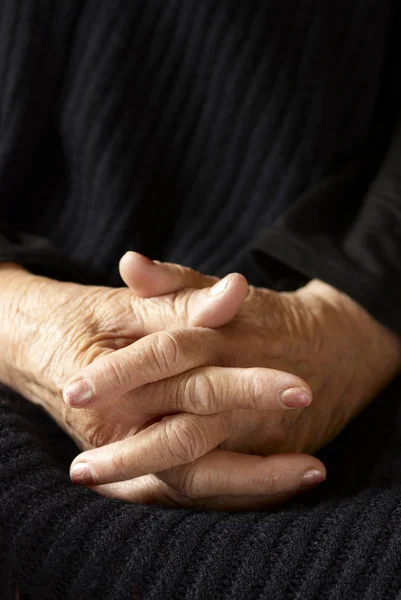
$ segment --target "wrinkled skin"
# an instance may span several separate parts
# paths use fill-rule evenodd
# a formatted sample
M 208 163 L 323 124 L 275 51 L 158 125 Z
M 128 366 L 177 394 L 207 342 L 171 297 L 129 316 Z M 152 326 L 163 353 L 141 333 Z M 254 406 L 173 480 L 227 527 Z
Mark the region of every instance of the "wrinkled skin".
M 102 407 L 96 407 L 78 412 L 68 407 L 62 400 L 62 389 L 66 381 L 81 368 L 96 361 L 101 357 L 133 343 L 153 329 L 157 330 L 170 322 L 184 325 L 188 321 L 186 293 L 176 293 L 161 299 L 140 299 L 125 288 L 109 288 L 56 282 L 43 278 L 32 278 L 28 283 L 24 283 L 20 296 L 12 295 L 14 300 L 13 317 L 3 329 L 7 329 L 9 338 L 7 363 L 12 366 L 3 379 L 30 400 L 44 407 L 63 428 L 71 435 L 81 448 L 93 448 L 118 440 L 135 433 L 154 417 L 153 413 L 130 414 L 127 419 L 128 404 L 123 399 Z M 23 331 L 23 341 L 14 335 L 15 331 Z M 150 323 L 145 323 L 147 316 Z
M 196 352 L 202 355 L 202 364 L 216 364 L 226 367 L 268 367 L 295 374 L 307 382 L 313 391 L 314 401 L 306 410 L 283 411 L 240 409 L 221 414 L 221 420 L 231 420 L 231 433 L 219 448 L 232 451 L 266 456 L 275 453 L 302 452 L 313 453 L 336 436 L 352 418 L 358 414 L 399 369 L 400 349 L 398 338 L 388 332 L 350 299 L 321 282 L 314 282 L 297 293 L 280 294 L 264 289 L 251 288 L 243 306 L 233 320 L 215 331 L 209 330 L 201 348 L 196 343 Z M 166 493 L 166 489 L 149 476 L 135 481 L 101 487 L 103 492 L 132 499 L 150 499 L 154 488 L 155 498 Z M 159 473 L 158 478 L 166 484 L 179 487 L 184 477 L 193 481 L 196 462 L 189 469 L 180 467 Z M 210 284 L 210 279 L 192 271 L 165 264 L 165 270 L 178 269 L 178 278 L 183 285 L 203 287 Z M 123 277 L 135 292 L 147 295 L 151 293 L 152 281 L 147 291 L 141 278 L 127 267 Z M 178 334 L 175 344 L 179 355 L 181 339 Z M 171 391 L 166 380 L 164 389 Z M 214 382 L 209 380 L 209 385 L 213 390 Z
M 10 306 L 8 325 L 2 324 L 9 337 L 7 364 L 3 379 L 31 400 L 42 405 L 78 443 L 84 450 L 132 438 L 140 432 L 150 438 L 171 413 L 181 419 L 192 412 L 190 424 L 187 420 L 185 435 L 190 434 L 194 456 L 184 464 L 131 480 L 123 475 L 129 472 L 121 459 L 111 461 L 116 469 L 116 477 L 97 488 L 101 493 L 134 501 L 160 502 L 184 505 L 202 505 L 217 508 L 255 507 L 286 497 L 295 492 L 280 487 L 284 466 L 270 472 L 269 488 L 255 502 L 243 495 L 232 500 L 228 490 L 216 497 L 205 492 L 204 483 L 221 457 L 242 457 L 231 452 L 268 456 L 273 453 L 313 452 L 334 437 L 399 370 L 399 341 L 348 298 L 317 281 L 296 293 L 278 294 L 269 290 L 251 288 L 244 302 L 240 291 L 228 318 L 215 321 L 212 327 L 222 324 L 218 329 L 186 328 L 190 325 L 205 325 L 209 314 L 193 323 L 190 297 L 193 289 L 210 285 L 211 279 L 186 269 L 170 265 L 154 267 L 166 270 L 164 290 L 156 289 L 158 297 L 140 299 L 155 292 L 153 282 L 137 284 L 138 272 L 148 267 L 136 265 L 135 271 L 125 273 L 125 280 L 133 290 L 90 287 L 35 278 L 27 282 L 12 276 L 18 291 L 13 297 L 18 306 Z M 197 369 L 209 364 L 229 368 L 267 368 L 292 373 L 308 383 L 314 395 L 313 404 L 304 410 L 261 409 L 260 404 L 246 408 L 220 411 L 221 380 L 207 379 L 215 409 L 197 416 L 195 398 L 180 399 L 180 406 L 165 413 L 152 409 L 152 398 L 177 397 L 181 378 L 189 376 L 184 366 L 182 372 L 121 395 L 116 384 L 112 398 L 96 406 L 96 398 L 90 408 L 73 409 L 62 402 L 61 391 L 66 381 L 86 366 L 98 364 L 100 373 L 107 358 L 149 334 L 167 329 L 174 342 L 177 364 L 185 351 L 185 364 L 191 352 L 196 354 Z M 217 450 L 203 451 L 214 439 L 208 440 L 208 427 L 201 428 L 199 424 L 212 423 L 214 431 L 221 429 L 224 437 Z M 323 468 L 316 459 L 296 455 L 304 461 L 301 465 Z M 129 369 L 150 363 L 145 351 L 144 357 Z M 202 448 L 196 448 L 199 431 L 204 439 Z M 23 345 L 14 331 L 24 331 Z M 156 347 L 163 362 L 163 342 Z M 160 296 L 169 287 L 177 291 Z M 164 362 L 171 365 L 171 353 Z M 139 454 L 128 459 L 138 462 Z M 186 412 L 182 413 L 184 400 L 187 404 Z M 191 349 L 191 335 L 196 342 Z M 170 287 L 167 278 L 175 280 Z

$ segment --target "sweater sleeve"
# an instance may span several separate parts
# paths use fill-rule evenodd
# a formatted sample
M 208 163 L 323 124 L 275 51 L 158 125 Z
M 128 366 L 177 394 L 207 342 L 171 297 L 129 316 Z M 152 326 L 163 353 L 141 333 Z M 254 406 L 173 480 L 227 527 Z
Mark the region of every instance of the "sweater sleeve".
M 43 275 L 57 279 L 72 279 L 76 281 L 80 279 L 79 273 L 62 257 L 52 243 L 47 238 L 40 236 L 16 230 L 11 227 L 4 221 L 0 221 L 0 262 L 11 262 L 19 264 L 23 266 L 34 273 Z
M 39 235 L 29 233 L 32 214 L 43 209 L 40 188 L 51 180 L 53 174 L 46 171 L 46 149 L 52 147 L 53 135 L 53 115 L 65 70 L 70 39 L 81 3 L 76 0 L 64 3 L 42 0 L 33 2 L 22 0 L 3 0 L 0 4 L 0 261 L 16 262 L 43 274 L 65 277 L 70 276 L 66 263 L 49 240 Z
M 400 120 L 380 167 L 367 189 L 362 189 L 361 183 L 374 168 L 362 160 L 349 165 L 342 171 L 307 193 L 268 230 L 264 232 L 255 244 L 254 251 L 257 261 L 265 267 L 278 261 L 311 279 L 318 278 L 343 291 L 367 309 L 373 316 L 401 335 L 401 124 Z
M 366 181 L 367 173 L 374 173 L 374 165 L 368 165 L 362 160 L 347 165 L 343 170 L 320 184 L 303 196 L 269 229 L 263 232 L 254 245 L 253 251 L 258 263 L 274 272 L 278 263 L 311 279 L 318 278 L 343 291 L 367 309 L 373 316 L 401 335 L 401 123 L 400 119 L 376 176 L 372 175 L 367 190 L 361 182 Z
M 65 436 L 39 410 L 12 393 L 1 394 L 0 405 L 0 585 L 2 590 L 12 589 L 12 581 L 32 600 L 124 600 L 128 599 L 177 600 L 229 600 L 303 598 L 394 600 L 401 589 L 400 557 L 401 535 L 398 523 L 401 506 L 400 472 L 395 457 L 399 434 L 390 428 L 399 413 L 399 402 L 393 393 L 394 400 L 376 404 L 382 415 L 366 412 L 361 423 L 332 450 L 333 464 L 340 464 L 341 480 L 331 471 L 331 481 L 320 499 L 316 496 L 272 512 L 242 513 L 207 512 L 130 504 L 100 497 L 89 490 L 71 486 L 66 463 L 71 458 Z M 364 443 L 363 435 L 369 436 L 369 452 L 358 453 L 349 443 Z M 355 459 L 349 461 L 350 451 Z

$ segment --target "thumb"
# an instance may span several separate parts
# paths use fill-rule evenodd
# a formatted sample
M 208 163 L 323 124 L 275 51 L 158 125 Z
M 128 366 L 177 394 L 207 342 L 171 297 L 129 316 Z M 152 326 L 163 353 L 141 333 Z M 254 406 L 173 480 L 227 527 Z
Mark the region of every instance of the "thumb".
M 176 292 L 184 288 L 194 288 L 201 289 L 212 285 L 217 282 L 218 278 L 204 275 L 201 273 L 190 268 L 171 263 L 161 263 L 157 261 L 153 261 L 138 253 L 130 251 L 121 258 L 119 266 L 120 274 L 123 280 L 126 284 L 136 295 L 144 298 L 149 297 L 154 297 L 171 293 Z
M 219 327 L 231 321 L 241 307 L 248 293 L 248 283 L 242 275 L 234 273 L 220 280 L 215 277 L 208 276 L 187 267 L 171 263 L 153 262 L 139 253 L 127 252 L 120 261 L 120 275 L 129 288 L 138 296 L 145 298 L 177 293 L 174 305 L 174 315 L 171 323 L 168 317 L 169 311 L 163 310 L 164 326 L 197 326 L 214 328 Z M 161 326 L 160 319 L 154 312 L 155 304 L 147 306 L 147 313 L 155 327 L 148 332 L 160 330 Z
M 187 325 L 194 327 L 203 327 L 214 328 L 222 326 L 230 322 L 236 315 L 242 306 L 248 294 L 248 283 L 244 276 L 237 273 L 233 273 L 221 279 L 210 288 L 199 290 L 191 290 L 189 296 L 185 289 L 182 296 L 178 291 L 177 298 L 179 303 L 176 308 L 181 304 L 184 310 L 178 311 L 186 316 Z

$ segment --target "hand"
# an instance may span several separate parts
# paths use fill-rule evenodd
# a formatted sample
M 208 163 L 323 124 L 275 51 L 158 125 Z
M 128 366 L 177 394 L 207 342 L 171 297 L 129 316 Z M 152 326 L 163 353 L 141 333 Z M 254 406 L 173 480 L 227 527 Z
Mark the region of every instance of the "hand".
M 307 381 L 315 399 L 326 399 L 314 403 L 305 411 L 290 411 L 283 414 L 286 420 L 292 422 L 299 419 L 302 425 L 308 424 L 314 435 L 308 434 L 308 429 L 298 432 L 295 439 L 281 441 L 279 447 L 276 439 L 272 447 L 277 451 L 315 451 L 336 436 L 350 419 L 358 414 L 401 369 L 401 339 L 383 326 L 350 298 L 321 281 L 315 280 L 295 293 L 277 293 L 270 290 L 251 287 L 246 300 L 234 318 L 217 331 L 223 340 L 224 365 L 235 367 L 260 367 L 269 364 L 272 368 L 296 374 Z M 161 263 L 138 265 L 131 255 L 127 254 L 121 264 L 121 275 L 129 287 L 138 295 L 145 297 L 158 294 L 160 280 L 176 289 L 210 286 L 218 280 L 181 266 Z M 315 432 L 317 414 L 323 426 Z M 327 409 L 339 413 L 336 417 L 327 413 Z M 254 441 L 249 447 L 252 452 L 256 449 Z M 333 370 L 336 377 L 335 386 L 333 380 Z M 348 402 L 341 401 L 346 394 Z M 325 426 L 328 419 L 331 425 Z
M 268 290 L 253 289 L 236 317 L 216 332 L 208 331 L 203 338 L 200 355 L 200 343 L 193 343 L 192 358 L 188 335 L 197 340 L 195 331 L 187 331 L 187 337 L 174 335 L 176 350 L 174 369 L 167 365 L 157 386 L 164 391 L 169 412 L 189 411 L 196 414 L 213 404 L 218 420 L 210 427 L 203 416 L 187 416 L 182 430 L 191 443 L 171 458 L 171 466 L 189 462 L 188 466 L 167 470 L 159 440 L 169 438 L 165 419 L 145 431 L 141 435 L 78 457 L 74 463 L 86 461 L 92 470 L 92 483 L 106 483 L 140 476 L 133 482 L 102 487 L 102 492 L 135 500 L 149 501 L 161 494 L 171 494 L 173 490 L 186 491 L 189 496 L 201 497 L 207 491 L 199 465 L 210 465 L 209 477 L 213 477 L 213 464 L 218 464 L 217 445 L 226 450 L 264 455 L 280 452 L 312 452 L 336 436 L 351 418 L 357 414 L 396 373 L 400 366 L 400 341 L 351 300 L 324 283 L 316 281 L 294 294 L 278 294 Z M 304 411 L 265 411 L 248 393 L 249 409 L 239 408 L 236 397 L 228 402 L 224 390 L 232 384 L 236 388 L 236 368 L 268 367 L 297 374 L 310 383 L 316 399 L 313 405 Z M 131 391 L 138 386 L 134 378 L 126 377 L 122 386 L 113 379 L 113 372 L 122 373 L 126 364 L 136 371 L 144 368 L 149 357 L 134 355 L 132 346 L 81 372 L 93 390 L 92 405 L 110 400 L 112 394 L 131 394 L 132 403 L 143 402 L 143 397 Z M 135 293 L 155 293 L 155 282 L 170 275 L 175 284 L 192 286 L 195 279 L 201 286 L 200 275 L 172 265 L 149 265 L 140 273 L 130 265 L 128 256 L 122 264 L 122 274 Z M 159 461 L 149 465 L 148 472 L 163 471 L 146 478 L 138 467 L 145 455 Z M 154 384 L 146 399 L 151 405 L 156 391 Z M 177 392 L 184 387 L 187 391 L 186 401 Z M 203 368 L 199 365 L 219 365 L 216 369 Z M 221 385 L 222 368 L 228 376 Z M 177 439 L 177 431 L 170 430 L 172 440 Z M 206 278 L 203 285 L 209 285 L 210 279 Z
M 226 290 L 215 297 L 206 290 L 184 290 L 156 299 L 140 299 L 128 289 L 115 289 L 56 282 L 43 277 L 34 276 L 16 265 L 3 265 L 0 269 L 0 303 L 2 310 L 0 316 L 0 327 L 3 343 L 3 352 L 0 358 L 0 376 L 2 381 L 48 411 L 82 448 L 91 448 L 125 438 L 130 438 L 166 414 L 163 398 L 158 398 L 159 406 L 143 405 L 141 410 L 127 398 L 113 398 L 113 403 L 79 411 L 72 409 L 62 402 L 61 389 L 68 378 L 86 365 L 94 364 L 106 356 L 126 347 L 135 348 L 140 356 L 151 356 L 145 371 L 137 373 L 147 381 L 155 381 L 159 376 L 155 359 L 161 349 L 174 349 L 171 344 L 172 338 L 164 330 L 174 326 L 176 334 L 195 332 L 201 335 L 209 334 L 209 330 L 190 327 L 196 325 L 218 326 L 231 319 L 243 302 L 248 290 L 246 282 L 240 275 L 229 276 Z M 270 498 L 283 489 L 298 489 L 302 475 L 307 468 L 318 464 L 307 457 L 284 457 L 281 461 L 240 455 L 234 463 L 232 453 L 221 453 L 218 461 L 213 464 L 213 476 L 208 483 L 208 495 L 215 496 L 225 488 L 241 502 L 259 499 L 268 493 Z M 279 391 L 304 383 L 294 376 L 269 372 L 271 397 L 255 398 L 266 407 L 279 405 Z M 160 276 L 157 284 L 165 293 L 178 287 L 172 278 Z M 250 383 L 249 374 L 238 371 L 238 385 Z M 147 262 L 136 254 L 136 266 L 143 269 Z M 203 470 L 205 481 L 211 468 L 205 464 Z M 244 400 L 237 394 L 239 403 Z M 282 481 L 277 478 L 283 472 Z
M 314 281 L 296 293 L 279 294 L 265 289 L 252 289 L 240 311 L 232 321 L 216 331 L 197 332 L 189 329 L 185 334 L 173 332 L 175 344 L 175 359 L 173 365 L 165 364 L 161 374 L 165 378 L 150 387 L 146 401 L 151 405 L 162 389 L 168 412 L 191 412 L 181 424 L 183 437 L 190 443 L 178 445 L 179 453 L 171 442 L 178 439 L 177 429 L 165 427 L 172 417 L 164 419 L 136 436 L 78 457 L 73 465 L 86 461 L 90 466 L 94 483 L 106 484 L 98 488 L 102 493 L 138 501 L 172 501 L 184 504 L 199 503 L 220 507 L 216 498 L 209 499 L 205 476 L 213 478 L 214 468 L 228 451 L 264 455 L 291 452 L 313 452 L 337 435 L 341 430 L 399 370 L 401 362 L 400 340 L 381 325 L 349 298 L 322 282 Z M 265 410 L 247 388 L 248 408 L 239 408 L 237 396 L 223 392 L 236 386 L 237 369 L 275 368 L 297 374 L 310 384 L 316 401 L 306 410 Z M 136 354 L 133 345 L 82 371 L 77 379 L 85 378 L 93 392 L 91 406 L 110 401 L 115 394 L 128 394 L 134 404 L 143 402 L 143 397 L 130 391 L 138 386 L 134 376 L 122 375 L 128 364 L 130 372 L 145 369 L 150 356 Z M 126 255 L 121 265 L 121 274 L 132 290 L 145 296 L 157 294 L 160 280 L 168 280 L 177 288 L 210 285 L 210 278 L 202 279 L 199 273 L 173 265 L 138 265 L 133 255 Z M 138 468 L 146 455 L 156 461 L 147 469 L 160 472 L 146 476 Z M 189 463 L 167 470 L 162 451 L 169 437 L 168 460 L 172 464 Z M 243 499 L 230 500 L 221 489 L 223 507 L 243 505 Z M 198 413 L 214 411 L 217 418 L 208 422 Z M 290 493 L 285 484 L 283 469 L 278 490 Z M 324 467 L 315 462 L 311 467 L 324 477 Z M 268 388 L 268 377 L 259 380 L 259 386 Z M 267 460 L 286 460 L 287 457 L 270 456 Z M 247 469 L 243 458 L 238 470 Z M 186 397 L 176 393 L 185 388 Z M 223 369 L 227 375 L 222 385 Z M 218 443 L 221 450 L 212 450 Z M 262 505 L 269 498 L 260 498 Z
M 119 289 L 64 283 L 32 275 L 17 265 L 3 264 L 0 268 L 0 328 L 3 344 L 0 360 L 0 380 L 33 402 L 42 405 L 82 448 L 96 447 L 142 428 L 150 417 L 147 412 L 132 414 L 128 421 L 125 410 L 116 402 L 112 407 L 79 412 L 71 410 L 62 400 L 62 389 L 66 381 L 81 368 L 118 349 L 129 345 L 141 338 L 146 339 L 148 352 L 156 339 L 152 332 L 172 326 L 178 327 L 190 324 L 192 320 L 214 326 L 231 319 L 243 301 L 248 289 L 246 280 L 238 275 L 231 276 L 226 292 L 218 297 L 201 290 L 188 291 L 160 300 L 143 300 L 124 287 Z M 138 256 L 138 261 L 145 260 Z

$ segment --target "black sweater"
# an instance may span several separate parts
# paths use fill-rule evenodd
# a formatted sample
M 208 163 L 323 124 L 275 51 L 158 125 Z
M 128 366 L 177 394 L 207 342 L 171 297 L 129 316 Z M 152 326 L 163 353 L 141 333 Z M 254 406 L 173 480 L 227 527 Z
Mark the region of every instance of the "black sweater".
M 401 160 L 401 134 L 397 127 L 401 90 L 401 8 L 397 0 L 332 1 L 246 0 L 1 0 L 0 5 L 0 260 L 15 260 L 37 273 L 93 284 L 120 285 L 117 260 L 129 248 L 156 258 L 187 264 L 209 273 L 223 274 L 236 268 L 255 284 L 290 290 L 317 276 L 347 292 L 393 330 L 401 332 L 401 185 L 398 173 Z M 30 599 L 230 599 L 395 598 L 401 590 L 401 536 L 399 530 L 401 478 L 400 382 L 396 382 L 376 403 L 323 452 L 330 477 L 320 490 L 274 512 L 233 514 L 146 507 L 104 499 L 87 490 L 71 487 L 67 466 L 76 449 L 40 411 L 5 388 L 0 393 L 0 577 L 3 599 L 13 598 L 15 580 Z

